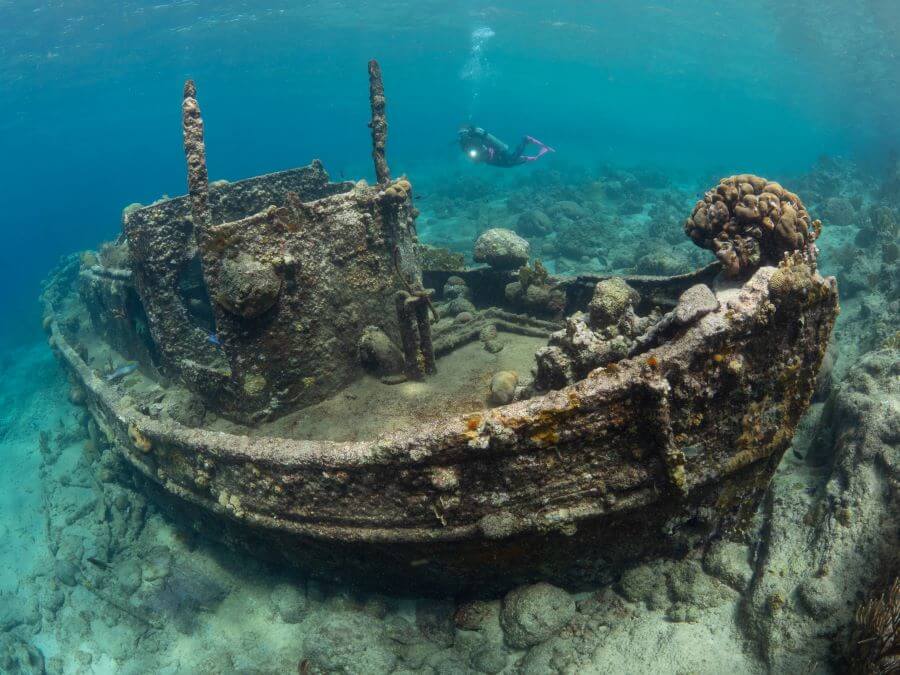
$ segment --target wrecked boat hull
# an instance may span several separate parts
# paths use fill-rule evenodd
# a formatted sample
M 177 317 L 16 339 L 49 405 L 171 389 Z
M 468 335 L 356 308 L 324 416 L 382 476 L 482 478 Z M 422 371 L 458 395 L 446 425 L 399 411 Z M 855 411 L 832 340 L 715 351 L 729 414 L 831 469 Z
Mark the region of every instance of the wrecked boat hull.
M 162 501 L 204 534 L 257 555 L 295 566 L 314 576 L 415 593 L 490 593 L 535 579 L 547 579 L 572 588 L 608 580 L 623 564 L 658 555 L 680 555 L 698 542 L 740 527 L 755 509 L 808 404 L 838 308 L 835 282 L 807 269 L 805 275 L 790 266 L 760 268 L 747 283 L 716 290 L 721 306 L 660 346 L 592 373 L 586 378 L 560 390 L 501 407 L 423 424 L 420 428 L 366 442 L 345 443 L 239 436 L 154 419 L 89 368 L 62 328 L 54 302 L 46 300 L 51 345 L 85 392 L 89 411 L 116 451 L 143 476 Z

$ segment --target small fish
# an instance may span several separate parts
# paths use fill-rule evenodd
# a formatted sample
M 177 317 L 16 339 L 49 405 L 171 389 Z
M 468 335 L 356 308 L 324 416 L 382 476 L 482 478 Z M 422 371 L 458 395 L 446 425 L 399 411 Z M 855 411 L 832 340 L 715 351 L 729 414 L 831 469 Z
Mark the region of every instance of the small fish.
M 105 377 L 106 382 L 113 382 L 122 378 L 136 371 L 138 367 L 136 363 L 128 363 L 117 368 L 106 376 Z
M 206 341 L 216 346 L 221 346 L 221 341 L 216 333 L 209 333 L 206 339 Z
M 102 561 L 96 558 L 92 557 L 88 557 L 87 559 L 90 563 L 99 568 L 103 570 L 108 570 L 109 568 L 108 563 Z

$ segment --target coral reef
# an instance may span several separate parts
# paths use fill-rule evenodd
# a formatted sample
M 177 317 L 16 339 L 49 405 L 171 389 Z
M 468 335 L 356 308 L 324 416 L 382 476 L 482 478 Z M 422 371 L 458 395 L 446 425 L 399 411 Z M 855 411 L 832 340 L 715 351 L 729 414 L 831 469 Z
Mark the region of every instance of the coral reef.
M 811 219 L 800 198 L 777 183 L 750 174 L 743 174 L 722 179 L 715 188 L 707 191 L 703 199 L 697 202 L 691 215 L 685 222 L 684 230 L 698 246 L 712 250 L 722 263 L 725 273 L 733 277 L 748 275 L 761 265 L 777 264 L 786 252 L 801 251 L 814 263 L 816 255 L 814 242 L 821 230 L 821 222 Z

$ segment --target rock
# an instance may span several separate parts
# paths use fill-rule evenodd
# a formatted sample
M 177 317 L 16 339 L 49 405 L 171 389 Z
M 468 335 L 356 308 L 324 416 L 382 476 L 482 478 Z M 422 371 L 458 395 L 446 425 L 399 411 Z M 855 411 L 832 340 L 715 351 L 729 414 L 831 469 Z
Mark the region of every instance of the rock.
M 336 674 L 376 673 L 389 673 L 394 669 L 397 660 L 378 621 L 364 614 L 344 611 L 316 616 L 303 642 L 303 657 L 309 660 L 310 664 L 321 671 Z M 317 672 L 314 668 L 309 672 Z
M 900 549 L 900 460 L 900 351 L 888 348 L 867 353 L 848 369 L 839 387 L 833 388 L 813 435 L 815 455 L 821 459 L 826 476 L 819 476 L 820 486 L 812 497 L 797 488 L 794 480 L 775 480 L 771 486 L 770 513 L 760 544 L 765 554 L 747 592 L 744 613 L 749 634 L 759 645 L 771 672 L 793 672 L 823 657 L 831 645 L 823 636 L 838 635 L 852 622 L 857 601 L 869 594 L 873 582 L 888 570 L 897 569 L 897 553 Z
M 398 615 L 392 615 L 384 621 L 385 634 L 388 639 L 403 645 L 412 645 L 422 640 L 421 636 L 418 630 L 406 619 Z
M 376 375 L 392 375 L 402 372 L 404 368 L 404 360 L 402 352 L 384 331 L 375 326 L 366 326 L 358 342 L 358 353 L 360 361 L 365 368 Z
M 0 672 L 21 675 L 44 675 L 45 671 L 44 657 L 36 647 L 18 638 L 12 633 L 1 633 L 0 638 Z
M 461 312 L 454 317 L 454 324 L 463 324 L 471 322 L 474 318 L 471 312 Z
M 71 587 L 76 585 L 80 572 L 78 567 L 75 562 L 67 558 L 56 559 L 55 566 L 55 573 L 58 580 L 65 585 Z
M 593 296 L 589 304 L 590 326 L 595 329 L 614 325 L 621 320 L 629 309 L 639 302 L 641 296 L 621 278 L 616 277 L 611 279 L 598 282 L 595 288 Z
M 84 405 L 86 399 L 84 389 L 79 386 L 71 386 L 68 393 L 68 398 L 70 402 L 74 405 L 80 406 Z
M 293 624 L 299 623 L 305 618 L 307 611 L 307 600 L 303 589 L 296 584 L 290 583 L 280 583 L 274 586 L 270 594 L 270 599 L 276 614 L 284 623 Z
M 703 316 L 717 310 L 719 306 L 719 302 L 712 290 L 706 284 L 698 284 L 689 288 L 681 294 L 674 312 L 674 320 L 676 325 L 687 326 Z
M 550 302 L 551 289 L 547 286 L 536 284 L 532 284 L 527 287 L 525 294 L 525 301 L 530 305 L 540 307 L 545 306 Z
M 712 577 L 705 574 L 698 563 L 694 561 L 681 561 L 675 565 L 670 574 L 668 581 L 670 594 L 676 602 L 699 609 L 706 609 L 720 605 L 736 598 L 734 591 Z M 692 612 L 687 616 L 695 616 Z
M 481 673 L 492 674 L 499 673 L 505 668 L 508 657 L 507 653 L 500 647 L 489 643 L 485 643 L 472 650 L 469 660 L 470 665 L 477 671 Z
M 172 555 L 170 550 L 164 546 L 155 546 L 149 551 L 144 560 L 142 572 L 143 580 L 152 582 L 168 576 L 171 570 L 172 562 Z
M 0 633 L 10 630 L 22 624 L 29 625 L 37 623 L 41 617 L 36 596 L 31 595 L 21 596 L 11 596 L 4 594 L 0 596 Z
M 543 236 L 550 233 L 553 229 L 551 219 L 542 211 L 536 209 L 524 212 L 518 219 L 516 226 L 516 230 L 521 234 L 527 236 Z
M 416 605 L 416 625 L 425 637 L 435 643 L 447 647 L 453 645 L 455 637 L 453 621 L 455 606 L 452 600 L 420 600 Z
M 618 590 L 629 601 L 635 603 L 644 603 L 648 609 L 657 610 L 664 608 L 669 603 L 666 574 L 671 568 L 672 562 L 661 560 L 637 566 L 624 572 L 619 581 Z
M 456 627 L 462 630 L 475 631 L 482 629 L 486 623 L 492 620 L 496 620 L 499 615 L 500 603 L 495 601 L 472 600 L 459 605 L 454 615 L 454 620 Z
M 797 589 L 798 596 L 803 605 L 812 617 L 817 620 L 825 620 L 836 611 L 840 609 L 843 600 L 831 579 L 826 577 L 810 577 L 800 583 Z
M 179 559 L 177 564 L 172 565 L 166 576 L 158 577 L 160 581 L 147 587 L 135 596 L 141 609 L 152 616 L 159 616 L 172 623 L 179 632 L 186 635 L 191 635 L 197 626 L 198 616 L 202 613 L 211 611 L 224 600 L 229 590 L 216 578 L 204 569 Z M 143 574 L 146 582 L 148 567 L 144 566 Z
M 514 400 L 516 387 L 518 383 L 518 376 L 516 372 L 512 371 L 500 371 L 493 376 L 490 387 L 490 400 L 493 405 L 504 405 Z
M 486 231 L 476 241 L 474 251 L 474 261 L 483 262 L 495 269 L 504 270 L 514 269 L 527 263 L 530 255 L 530 247 L 529 242 L 510 230 L 501 228 L 494 228 Z
M 733 542 L 719 541 L 711 545 L 704 557 L 703 564 L 706 571 L 739 592 L 744 592 L 754 572 L 748 560 L 749 553 L 748 548 L 744 545 Z
M 846 226 L 853 225 L 857 220 L 856 212 L 849 200 L 843 197 L 831 197 L 826 202 L 822 212 L 822 216 L 826 223 L 838 226 Z
M 512 591 L 504 597 L 500 618 L 506 641 L 512 647 L 523 648 L 538 644 L 547 640 L 564 627 L 572 618 L 576 611 L 574 600 L 566 591 L 544 582 L 522 587 Z
M 268 310 L 275 304 L 281 288 L 281 280 L 272 265 L 259 262 L 247 253 L 241 253 L 235 258 L 226 258 L 222 265 L 215 296 L 217 302 L 230 312 L 244 318 L 254 318 Z
M 574 201 L 567 200 L 563 200 L 555 203 L 552 208 L 553 213 L 572 220 L 578 220 L 586 217 L 590 214 L 583 207 Z
M 459 314 L 465 312 L 473 315 L 477 311 L 474 305 L 468 300 L 463 297 L 458 297 L 450 302 L 447 306 L 448 315 L 456 317 Z
M 136 591 L 141 586 L 142 580 L 142 571 L 141 566 L 137 559 L 131 558 L 117 566 L 115 573 L 120 588 L 125 595 L 130 595 Z

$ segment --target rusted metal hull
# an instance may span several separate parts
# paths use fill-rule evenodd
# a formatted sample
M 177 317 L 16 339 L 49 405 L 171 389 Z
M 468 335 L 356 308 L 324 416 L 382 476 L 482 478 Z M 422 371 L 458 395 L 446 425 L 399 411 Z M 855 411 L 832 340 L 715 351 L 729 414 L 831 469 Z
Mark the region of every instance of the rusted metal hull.
M 370 586 L 427 593 L 492 592 L 540 577 L 572 587 L 609 579 L 623 564 L 656 555 L 675 555 L 740 523 L 754 511 L 807 406 L 838 309 L 835 283 L 812 272 L 798 275 L 785 268 L 761 268 L 746 284 L 717 290 L 721 306 L 655 349 L 596 371 L 570 387 L 510 405 L 424 424 L 418 429 L 365 442 L 343 443 L 238 436 L 154 420 L 88 368 L 61 326 L 55 305 L 48 300 L 50 342 L 62 361 L 83 386 L 91 414 L 119 453 L 195 528 L 257 555 L 288 563 L 317 576 L 355 581 Z

